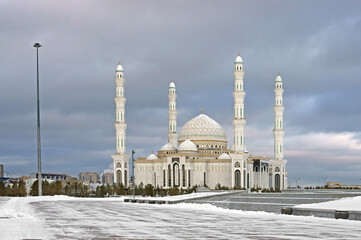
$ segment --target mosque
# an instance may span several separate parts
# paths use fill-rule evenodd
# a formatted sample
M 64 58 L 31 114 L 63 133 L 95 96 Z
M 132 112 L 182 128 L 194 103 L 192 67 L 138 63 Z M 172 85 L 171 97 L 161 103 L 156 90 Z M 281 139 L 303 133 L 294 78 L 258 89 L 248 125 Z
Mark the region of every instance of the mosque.
M 283 121 L 283 92 L 282 79 L 279 73 L 275 80 L 274 131 L 274 158 L 252 156 L 247 150 L 245 144 L 245 128 L 246 122 L 244 104 L 245 95 L 244 86 L 244 67 L 242 58 L 238 55 L 234 62 L 234 115 L 232 119 L 234 130 L 234 137 L 233 144 L 229 147 L 225 131 L 222 126 L 210 117 L 202 113 L 185 123 L 178 134 L 177 129 L 176 86 L 173 80 L 169 85 L 168 95 L 169 101 L 168 120 L 168 142 L 156 153 L 152 153 L 147 157 L 134 160 L 134 168 L 135 184 L 150 184 L 164 188 L 177 187 L 186 188 L 198 185 L 214 189 L 217 184 L 231 188 L 264 188 L 280 190 L 287 188 L 287 173 L 286 166 L 287 160 L 283 159 L 284 154 L 283 139 L 284 134 Z M 114 125 L 116 133 L 116 154 L 112 155 L 114 162 L 114 182 L 129 185 L 129 174 L 131 166 L 130 156 L 126 152 L 126 132 L 127 124 L 125 120 L 125 107 L 126 99 L 124 95 L 124 68 L 119 64 L 116 69 L 116 95 L 115 99 L 116 109 L 116 120 Z

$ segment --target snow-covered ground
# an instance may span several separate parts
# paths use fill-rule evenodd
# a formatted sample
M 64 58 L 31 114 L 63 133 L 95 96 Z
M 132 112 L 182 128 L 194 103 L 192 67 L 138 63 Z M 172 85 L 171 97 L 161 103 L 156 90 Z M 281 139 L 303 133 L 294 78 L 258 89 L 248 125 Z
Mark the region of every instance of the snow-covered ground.
M 349 211 L 361 211 L 361 196 L 356 196 L 358 197 L 352 197 L 344 198 L 333 201 L 324 202 L 311 204 L 303 204 L 295 206 L 293 207 L 296 208 L 304 208 L 321 209 L 325 209 Z
M 360 234 L 361 222 L 356 221 L 329 219 L 322 219 L 313 217 L 293 216 L 261 212 L 250 212 L 218 208 L 208 204 L 192 204 L 186 203 L 171 205 L 163 205 L 124 203 L 122 198 L 93 199 L 89 198 L 74 198 L 62 196 L 55 197 L 4 198 L 0 198 L 0 239 L 127 239 L 187 239 L 191 238 L 202 239 L 214 238 L 223 239 L 311 239 L 315 238 L 328 239 L 359 239 Z

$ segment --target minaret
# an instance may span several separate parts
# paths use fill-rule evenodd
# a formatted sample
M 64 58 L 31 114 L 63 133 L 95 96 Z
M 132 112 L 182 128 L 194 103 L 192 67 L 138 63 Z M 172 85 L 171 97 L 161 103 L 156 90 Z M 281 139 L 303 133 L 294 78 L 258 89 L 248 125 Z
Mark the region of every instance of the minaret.
M 244 90 L 243 77 L 244 79 L 243 61 L 238 52 L 238 55 L 234 62 L 235 66 L 234 74 L 235 80 L 235 89 L 233 93 L 234 99 L 234 117 L 233 121 L 234 131 L 234 153 L 243 153 L 245 150 L 244 134 L 244 130 L 246 122 L 244 115 L 244 99 L 246 94 Z
M 125 82 L 123 68 L 119 62 L 119 64 L 116 69 L 116 96 L 114 99 L 116 106 L 116 120 L 114 126 L 115 126 L 116 134 L 116 154 L 125 154 L 126 150 L 125 144 L 126 136 L 126 131 L 127 125 L 125 121 L 125 107 L 126 99 L 124 96 L 124 84 Z
M 274 156 L 275 160 L 283 160 L 283 155 L 284 151 L 283 142 L 284 131 L 283 126 L 283 114 L 284 110 L 283 101 L 283 94 L 284 90 L 282 84 L 282 79 L 279 73 L 275 80 L 275 86 L 274 90 L 275 96 L 274 117 L 275 117 L 274 124 L 274 128 L 273 132 L 274 138 Z
M 178 136 L 176 131 L 177 125 L 177 114 L 178 112 L 176 110 L 176 96 L 177 98 L 176 92 L 176 88 L 174 83 L 173 80 L 172 80 L 169 86 L 169 95 L 168 93 L 169 101 L 169 105 L 168 116 L 169 120 L 168 137 L 168 143 L 172 144 L 176 149 L 177 147 Z
M 128 161 L 129 157 L 126 153 L 126 146 L 125 148 L 126 140 L 126 134 L 127 124 L 125 121 L 125 107 L 126 99 L 124 96 L 124 83 L 125 83 L 123 67 L 119 63 L 116 69 L 116 76 L 115 80 L 116 86 L 116 95 L 114 99 L 116 107 L 116 120 L 114 124 L 116 135 L 116 154 L 113 154 L 112 157 L 114 161 L 114 183 L 122 183 L 127 187 L 128 181 Z

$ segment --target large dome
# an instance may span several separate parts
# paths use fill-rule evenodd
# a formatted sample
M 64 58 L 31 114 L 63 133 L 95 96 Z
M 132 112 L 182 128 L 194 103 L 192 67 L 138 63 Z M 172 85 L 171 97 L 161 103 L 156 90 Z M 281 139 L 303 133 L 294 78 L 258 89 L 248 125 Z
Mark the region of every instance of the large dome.
M 227 141 L 225 132 L 221 125 L 211 118 L 204 114 L 201 114 L 196 117 L 192 119 L 185 124 L 180 131 L 179 137 L 179 141 L 183 141 L 188 139 L 191 140 L 202 140 L 223 141 Z

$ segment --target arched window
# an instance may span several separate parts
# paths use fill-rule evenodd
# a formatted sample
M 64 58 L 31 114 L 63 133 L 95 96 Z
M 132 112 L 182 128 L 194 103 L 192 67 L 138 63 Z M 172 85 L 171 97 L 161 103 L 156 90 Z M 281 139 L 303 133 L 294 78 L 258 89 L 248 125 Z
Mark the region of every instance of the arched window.
M 204 172 L 204 187 L 206 187 L 206 172 Z
M 120 170 L 118 170 L 117 172 L 116 179 L 117 177 L 116 181 L 117 179 L 117 183 L 122 183 L 122 174 Z
M 180 171 L 179 166 L 176 162 L 173 166 L 173 186 L 179 187 L 180 183 Z
M 171 187 L 171 166 L 172 165 L 168 164 L 168 186 Z
M 185 187 L 186 185 L 186 177 L 185 166 L 183 163 L 182 168 L 182 187 Z
M 124 186 L 127 187 L 128 179 L 127 171 L 125 169 L 124 174 Z
M 276 190 L 280 190 L 280 184 L 281 186 L 280 181 L 280 176 L 281 175 L 277 174 L 275 176 L 275 188 Z
M 238 188 L 241 186 L 241 179 L 240 172 L 241 171 L 237 170 L 235 172 L 235 187 Z
M 242 70 L 240 65 L 239 70 Z
M 165 169 L 163 169 L 163 185 L 165 188 L 166 184 L 166 176 Z

